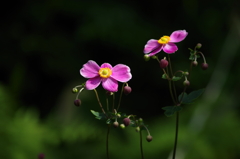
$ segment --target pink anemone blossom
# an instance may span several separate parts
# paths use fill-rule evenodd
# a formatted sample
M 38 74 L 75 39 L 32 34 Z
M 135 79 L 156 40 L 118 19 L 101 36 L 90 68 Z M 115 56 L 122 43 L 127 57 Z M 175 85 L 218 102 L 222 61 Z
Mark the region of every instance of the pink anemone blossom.
M 83 77 L 88 78 L 89 78 L 86 82 L 85 86 L 87 90 L 92 90 L 98 87 L 102 81 L 102 85 L 105 90 L 112 92 L 117 92 L 118 88 L 118 81 L 121 82 L 125 82 L 129 81 L 132 77 L 131 73 L 130 72 L 130 68 L 127 66 L 123 64 L 117 64 L 116 66 L 112 67 L 111 64 L 107 63 L 103 63 L 100 67 L 95 61 L 89 60 L 86 64 L 85 63 L 81 69 L 80 68 L 80 73 Z
M 158 40 L 154 39 L 150 39 L 147 43 L 144 48 L 144 53 L 147 54 L 149 53 L 149 56 L 152 56 L 156 54 L 162 50 L 166 53 L 170 54 L 175 53 L 178 49 L 177 45 L 173 43 L 181 42 L 180 41 L 184 40 L 188 33 L 187 34 L 186 30 L 176 30 L 178 31 L 174 31 L 170 36 L 164 36 L 162 37 Z

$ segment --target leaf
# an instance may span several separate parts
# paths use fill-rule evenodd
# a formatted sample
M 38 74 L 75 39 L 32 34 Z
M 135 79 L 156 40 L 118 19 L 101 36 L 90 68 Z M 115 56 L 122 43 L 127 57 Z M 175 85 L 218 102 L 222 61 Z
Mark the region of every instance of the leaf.
M 169 106 L 161 108 L 166 111 L 163 113 L 168 117 L 172 116 L 175 112 L 179 111 L 183 108 L 179 106 Z
M 173 81 L 177 81 L 181 79 L 181 77 L 179 77 L 173 76 L 172 79 Z
M 104 113 L 100 113 L 93 110 L 90 110 L 93 115 L 94 115 L 96 119 L 100 120 L 105 118 L 105 114 Z
M 195 100 L 203 93 L 205 89 L 201 89 L 194 91 L 188 94 L 184 93 L 184 95 L 182 99 L 182 103 L 185 104 L 190 104 Z M 180 100 L 182 95 L 181 93 L 178 98 Z
M 106 121 L 106 125 L 107 123 L 108 125 L 112 123 L 111 119 L 109 119 Z

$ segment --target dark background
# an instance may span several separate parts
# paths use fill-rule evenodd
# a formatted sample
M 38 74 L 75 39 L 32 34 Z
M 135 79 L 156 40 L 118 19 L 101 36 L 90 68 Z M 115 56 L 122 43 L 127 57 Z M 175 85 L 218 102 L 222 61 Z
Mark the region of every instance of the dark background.
M 90 60 L 94 60 L 100 65 L 105 62 L 115 65 L 121 63 L 128 65 L 131 69 L 133 77 L 129 82 L 134 92 L 122 99 L 121 111 L 130 114 L 135 114 L 143 118 L 149 127 L 154 140 L 150 143 L 144 142 L 145 158 L 167 158 L 170 154 L 172 149 L 174 136 L 174 117 L 166 118 L 161 107 L 173 104 L 168 89 L 167 81 L 161 78 L 162 73 L 157 62 L 153 60 L 145 62 L 143 58 L 143 47 L 149 39 L 158 39 L 164 35 L 169 35 L 176 30 L 185 30 L 189 33 L 185 40 L 177 44 L 179 49 L 171 58 L 174 70 L 188 70 L 189 64 L 189 48 L 194 48 L 199 41 L 203 46 L 201 50 L 204 54 L 209 65 L 208 70 L 204 71 L 199 67 L 194 68 L 191 78 L 191 86 L 187 92 L 198 89 L 206 88 L 205 94 L 194 104 L 185 106 L 180 115 L 180 127 L 178 157 L 196 159 L 236 159 L 240 157 L 239 95 L 240 85 L 239 67 L 240 21 L 239 2 L 226 0 L 201 1 L 197 0 L 163 1 L 102 1 L 90 0 L 86 1 L 74 0 L 62 0 L 34 1 L 7 1 L 2 4 L 1 15 L 1 44 L 0 69 L 1 75 L 0 82 L 0 158 L 7 159 L 15 159 L 36 158 L 37 154 L 42 152 L 46 154 L 47 158 L 57 158 L 61 159 L 70 158 L 105 158 L 105 146 L 106 124 L 93 118 L 89 110 L 100 111 L 93 91 L 84 91 L 79 95 L 83 103 L 79 109 L 72 104 L 76 96 L 70 92 L 73 87 L 87 81 L 78 73 L 83 64 Z M 110 134 L 110 154 L 112 158 L 127 158 L 126 156 L 133 158 L 140 158 L 138 134 L 131 127 L 125 130 L 115 129 Z M 105 102 L 104 90 L 100 86 L 98 89 L 101 99 Z M 178 93 L 182 92 L 182 81 L 176 83 Z M 159 52 L 159 58 L 166 56 L 165 52 Z M 199 64 L 204 62 L 199 58 Z M 119 93 L 115 96 L 118 100 Z M 148 134 L 144 131 L 144 137 Z

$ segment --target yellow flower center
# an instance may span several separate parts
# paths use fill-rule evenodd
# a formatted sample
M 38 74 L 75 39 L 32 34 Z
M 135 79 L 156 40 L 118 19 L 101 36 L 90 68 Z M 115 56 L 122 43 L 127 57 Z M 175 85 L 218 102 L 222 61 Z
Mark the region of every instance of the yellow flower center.
M 161 37 L 158 41 L 159 44 L 166 44 L 170 41 L 170 37 L 168 36 L 165 36 Z
M 105 78 L 107 78 L 111 76 L 112 72 L 110 68 L 100 68 L 99 72 L 98 72 L 100 76 L 100 77 Z

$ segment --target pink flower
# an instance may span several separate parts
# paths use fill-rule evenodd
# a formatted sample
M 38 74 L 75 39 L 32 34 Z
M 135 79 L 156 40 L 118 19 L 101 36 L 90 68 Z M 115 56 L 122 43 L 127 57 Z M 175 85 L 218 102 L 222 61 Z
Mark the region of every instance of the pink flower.
M 89 78 L 86 83 L 85 85 L 86 89 L 91 90 L 92 90 L 99 86 L 101 82 L 104 89 L 111 92 L 117 92 L 118 88 L 118 81 L 121 82 L 125 82 L 129 81 L 132 77 L 131 72 L 130 74 L 130 69 L 128 66 L 121 64 L 119 64 L 113 67 L 108 63 L 105 63 L 100 66 L 94 61 L 90 60 L 85 64 L 84 64 L 82 69 L 80 69 L 80 73 L 83 77 L 88 78 Z
M 173 43 L 181 42 L 180 41 L 184 40 L 188 33 L 187 34 L 186 30 L 176 30 L 178 31 L 174 31 L 170 36 L 164 36 L 159 39 L 160 40 L 151 39 L 148 41 L 144 48 L 144 52 L 145 54 L 149 53 L 149 56 L 152 56 L 156 54 L 162 50 L 166 53 L 170 54 L 175 53 L 178 49 L 177 45 Z

